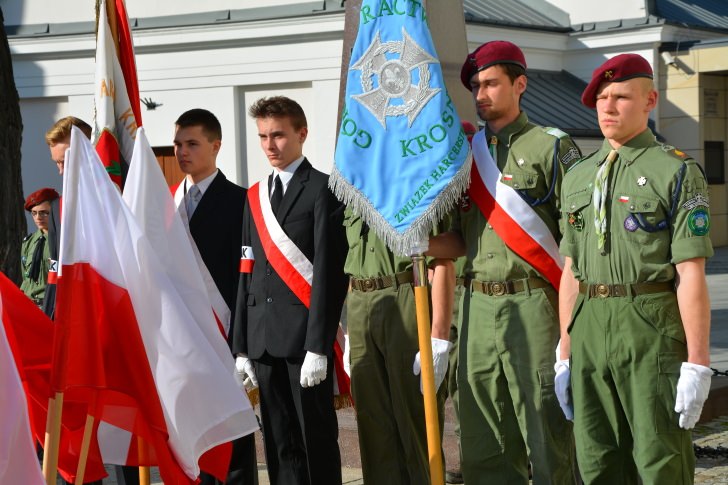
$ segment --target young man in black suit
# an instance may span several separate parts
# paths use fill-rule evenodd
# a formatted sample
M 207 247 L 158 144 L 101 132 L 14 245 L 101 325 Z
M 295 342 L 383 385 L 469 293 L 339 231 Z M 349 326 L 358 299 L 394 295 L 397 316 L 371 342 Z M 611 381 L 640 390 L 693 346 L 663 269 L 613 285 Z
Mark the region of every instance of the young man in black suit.
M 241 231 L 246 190 L 228 180 L 216 166 L 216 159 L 220 149 L 222 135 L 220 121 L 210 112 L 203 109 L 192 109 L 182 114 L 175 123 L 174 151 L 180 169 L 187 175 L 176 190 L 182 191 L 190 232 L 202 259 L 228 308 L 234 312 L 238 286 L 238 270 L 241 242 Z M 258 484 L 254 434 L 233 441 L 233 452 L 226 485 L 253 485 Z M 210 475 L 203 473 L 200 480 L 205 485 L 219 483 Z M 180 264 L 196 264 L 193 262 L 180 262 Z M 227 335 L 232 335 L 232 327 Z
M 342 224 L 343 208 L 328 189 L 328 176 L 314 169 L 301 152 L 308 133 L 306 117 L 299 104 L 285 96 L 259 99 L 249 110 L 249 115 L 256 120 L 260 144 L 274 171 L 267 180 L 250 187 L 243 222 L 243 255 L 234 331 L 233 351 L 237 354 L 236 365 L 239 375 L 259 384 L 264 441 L 269 475 L 272 485 L 340 485 L 342 480 L 337 421 L 333 400 L 334 387 L 333 346 L 347 284 L 343 269 L 346 242 Z

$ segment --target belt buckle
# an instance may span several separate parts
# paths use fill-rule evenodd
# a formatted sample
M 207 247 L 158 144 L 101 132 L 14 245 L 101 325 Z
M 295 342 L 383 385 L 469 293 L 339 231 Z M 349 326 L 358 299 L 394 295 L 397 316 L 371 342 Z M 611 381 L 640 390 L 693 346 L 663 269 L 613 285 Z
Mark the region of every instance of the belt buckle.
M 597 296 L 601 298 L 605 298 L 610 296 L 610 289 L 608 285 L 604 284 L 598 284 L 595 289 L 596 291 Z
M 503 296 L 506 292 L 506 287 L 503 283 L 497 282 L 493 282 L 491 285 L 491 291 L 494 296 Z
M 363 281 L 364 291 L 372 291 L 374 288 L 374 281 L 372 278 L 368 278 Z

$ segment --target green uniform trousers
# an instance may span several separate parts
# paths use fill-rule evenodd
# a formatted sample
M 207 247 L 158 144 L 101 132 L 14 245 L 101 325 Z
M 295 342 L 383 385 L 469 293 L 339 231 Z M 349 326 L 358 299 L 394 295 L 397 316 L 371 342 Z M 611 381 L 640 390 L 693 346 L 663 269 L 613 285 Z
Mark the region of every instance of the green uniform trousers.
M 347 297 L 347 321 L 350 346 L 351 380 L 352 393 L 355 405 L 364 483 L 368 484 L 409 485 L 430 484 L 430 479 L 423 397 L 420 391 L 420 377 L 413 374 L 413 361 L 419 349 L 414 294 L 411 284 L 368 292 L 352 290 Z M 441 385 L 438 394 L 439 427 L 442 435 L 443 425 L 443 410 L 446 386 Z
M 459 401 L 459 396 L 457 384 L 457 369 L 459 348 L 458 344 L 459 340 L 459 306 L 458 304 L 462 296 L 464 289 L 463 285 L 457 285 L 455 289 L 453 318 L 448 339 L 453 345 L 449 353 L 449 360 L 446 378 L 447 388 L 447 394 L 452 401 L 455 418 L 455 428 L 454 430 L 459 442 L 460 434 Z
M 571 376 L 574 407 L 574 430 L 579 467 L 585 484 L 671 484 L 692 484 L 695 464 L 690 431 L 679 428 L 679 416 L 674 410 L 680 367 L 688 355 L 675 293 L 659 293 L 628 298 L 587 298 L 581 295 L 577 299 L 571 329 Z
M 530 458 L 533 470 L 533 484 L 551 484 L 562 485 L 574 482 L 573 440 L 570 425 L 563 415 L 554 392 L 554 373 L 555 349 L 559 336 L 559 327 L 556 312 L 556 293 L 552 288 L 528 290 L 515 295 L 489 296 L 466 289 L 461 301 L 460 350 L 458 369 L 458 386 L 461 427 L 462 473 L 467 485 L 528 484 L 528 463 Z

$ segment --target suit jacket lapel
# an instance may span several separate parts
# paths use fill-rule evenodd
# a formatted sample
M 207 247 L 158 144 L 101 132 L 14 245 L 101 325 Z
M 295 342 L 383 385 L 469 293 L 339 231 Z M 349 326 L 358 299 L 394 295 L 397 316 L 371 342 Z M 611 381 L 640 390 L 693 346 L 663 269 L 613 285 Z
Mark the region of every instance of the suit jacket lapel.
M 223 184 L 226 178 L 222 172 L 218 170 L 218 173 L 208 187 L 199 202 L 192 216 L 189 221 L 190 225 L 195 221 L 196 222 L 202 220 L 196 215 L 206 213 L 208 207 L 215 207 L 215 200 L 219 194 L 218 188 Z
M 305 158 L 294 174 L 286 190 L 277 214 L 276 218 L 281 224 L 305 187 L 305 185 L 308 180 L 310 170 L 313 166 Z

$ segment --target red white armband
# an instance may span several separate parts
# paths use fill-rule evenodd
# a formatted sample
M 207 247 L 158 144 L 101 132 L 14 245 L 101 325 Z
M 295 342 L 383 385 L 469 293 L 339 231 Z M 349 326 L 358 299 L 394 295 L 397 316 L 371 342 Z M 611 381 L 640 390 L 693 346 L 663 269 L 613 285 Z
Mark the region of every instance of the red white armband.
M 58 262 L 57 260 L 49 259 L 49 271 L 47 277 L 47 284 L 57 284 L 57 280 Z
M 241 246 L 241 256 L 239 268 L 239 273 L 252 273 L 255 260 L 252 247 L 248 246 Z

